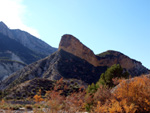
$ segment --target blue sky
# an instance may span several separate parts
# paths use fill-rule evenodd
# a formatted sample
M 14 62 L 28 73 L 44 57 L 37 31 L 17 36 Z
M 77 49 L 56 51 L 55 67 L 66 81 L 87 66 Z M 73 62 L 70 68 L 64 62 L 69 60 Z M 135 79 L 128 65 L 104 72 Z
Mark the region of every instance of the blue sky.
M 143 65 L 150 69 L 150 26 L 150 0 L 14 0 L 17 4 L 21 6 L 17 9 L 22 9 L 18 14 L 21 22 L 17 25 L 19 26 L 24 30 L 26 30 L 35 35 L 49 44 L 54 47 L 58 47 L 60 39 L 63 34 L 71 34 L 78 38 L 80 41 L 93 50 L 95 54 L 103 52 L 107 50 L 114 50 L 119 51 L 130 57 L 142 62 Z M 10 28 L 16 28 L 16 24 Z M 7 21 L 6 25 L 8 22 L 11 27 L 11 22 Z M 8 1 L 13 1 L 11 0 L 5 0 Z

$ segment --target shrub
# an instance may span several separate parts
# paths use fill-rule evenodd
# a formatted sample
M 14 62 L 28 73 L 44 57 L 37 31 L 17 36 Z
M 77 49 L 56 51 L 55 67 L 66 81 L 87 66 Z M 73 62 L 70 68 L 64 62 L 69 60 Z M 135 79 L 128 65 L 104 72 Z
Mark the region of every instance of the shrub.
M 117 88 L 114 92 L 116 97 L 120 100 L 124 100 L 125 99 L 127 101 L 128 105 L 134 104 L 136 107 L 138 112 L 142 112 L 146 113 L 146 112 L 148 113 L 150 110 L 150 79 L 145 76 L 141 76 L 143 77 L 137 77 L 133 79 L 131 79 L 127 81 L 122 82 Z
M 113 82 L 113 78 L 128 78 L 129 77 L 129 73 L 125 71 L 125 73 L 122 67 L 118 64 L 114 64 L 114 65 L 107 69 L 105 73 L 102 73 L 99 80 L 96 85 L 97 86 L 101 85 L 100 84 L 104 85 L 108 85 L 109 87 L 113 87 L 114 86 Z
M 40 102 L 44 100 L 41 95 L 41 88 L 38 93 L 33 97 L 35 100 L 35 102 Z

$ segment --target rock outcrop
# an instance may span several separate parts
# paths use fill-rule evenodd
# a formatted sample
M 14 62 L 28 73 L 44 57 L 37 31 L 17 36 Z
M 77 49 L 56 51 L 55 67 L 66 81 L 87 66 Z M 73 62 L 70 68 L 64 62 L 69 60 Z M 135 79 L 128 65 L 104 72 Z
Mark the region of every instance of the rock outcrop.
M 71 35 L 65 35 L 63 36 L 62 36 L 59 46 L 59 50 L 63 49 L 63 50 L 68 52 L 80 58 L 85 60 L 91 64 L 95 66 L 98 66 L 98 61 L 95 55 L 92 50 L 91 50 L 79 41 L 78 39 Z
M 115 51 L 114 51 L 108 50 L 110 51 L 107 51 L 98 55 L 99 63 L 100 66 L 107 66 L 109 67 L 113 65 L 114 64 L 120 64 L 122 68 L 123 68 L 127 71 L 133 76 L 138 76 L 142 74 L 148 74 L 149 72 L 149 70 L 145 67 L 143 66 L 141 62 L 135 60 L 130 58 L 127 56 L 119 52 Z
M 66 35 L 62 36 L 59 46 L 59 50 L 63 49 L 63 50 L 68 52 L 80 58 L 85 60 L 91 64 L 96 67 L 97 66 L 105 66 L 109 67 L 115 64 L 119 64 L 127 71 L 133 76 L 138 76 L 142 74 L 146 74 L 150 72 L 149 71 L 146 67 L 143 66 L 141 62 L 135 60 L 130 58 L 127 56 L 119 52 L 115 51 L 108 51 L 98 55 L 98 57 L 96 56 L 95 55 L 92 50 L 91 50 L 83 44 L 77 39 L 74 36 L 70 35 Z

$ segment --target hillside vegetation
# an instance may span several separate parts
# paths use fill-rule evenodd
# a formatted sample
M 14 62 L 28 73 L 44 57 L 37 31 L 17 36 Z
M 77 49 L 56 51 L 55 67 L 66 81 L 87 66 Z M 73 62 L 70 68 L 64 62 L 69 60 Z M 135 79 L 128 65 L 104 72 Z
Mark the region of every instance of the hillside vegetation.
M 121 76 L 115 76 L 108 80 L 111 81 L 111 85 L 106 83 L 101 82 L 102 77 L 97 83 L 89 85 L 88 89 L 83 86 L 75 86 L 78 84 L 71 81 L 66 84 L 65 80 L 61 79 L 54 83 L 50 82 L 53 84 L 53 89 L 50 85 L 49 88 L 50 90 L 45 91 L 45 89 L 44 88 L 38 89 L 36 94 L 31 97 L 30 100 L 35 102 L 34 104 L 29 106 L 33 109 L 33 111 L 41 113 L 52 112 L 61 112 L 65 111 L 69 113 L 82 112 L 89 111 L 87 112 L 96 113 L 149 113 L 150 109 L 150 75 L 145 75 L 137 77 L 131 78 L 124 76 L 125 71 Z M 122 69 L 119 65 L 113 65 L 112 67 L 108 68 L 106 72 L 102 74 L 104 75 L 103 76 L 111 77 L 111 75 L 116 75 L 116 71 L 120 73 Z M 28 82 L 24 83 L 27 84 L 34 81 L 41 80 L 39 79 Z M 4 104 L 4 100 L 2 100 L 0 108 Z M 47 108 L 47 111 L 43 111 L 42 108 Z M 72 87 L 68 85 L 72 83 Z M 26 85 L 26 89 L 30 86 Z M 109 74 L 105 74 L 108 73 L 109 71 Z M 44 91 L 45 93 L 42 92 Z

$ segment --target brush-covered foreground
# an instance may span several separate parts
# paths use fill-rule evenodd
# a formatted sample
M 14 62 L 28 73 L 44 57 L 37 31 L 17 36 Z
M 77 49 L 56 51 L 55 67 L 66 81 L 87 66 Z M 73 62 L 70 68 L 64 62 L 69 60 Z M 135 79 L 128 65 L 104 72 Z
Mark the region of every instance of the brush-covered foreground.
M 150 111 L 150 76 L 139 76 L 141 77 L 137 77 L 129 79 L 113 79 L 115 85 L 119 83 L 120 84 L 113 88 L 111 88 L 106 85 L 101 85 L 97 88 L 95 92 L 90 92 L 82 86 L 78 91 L 76 91 L 68 95 L 64 95 L 65 93 L 63 92 L 67 91 L 67 86 L 64 86 L 62 90 L 63 79 L 60 79 L 55 86 L 53 90 L 49 91 L 46 92 L 45 96 L 41 96 L 41 89 L 33 98 L 28 100 L 32 101 L 34 100 L 35 103 L 24 105 L 18 104 L 9 104 L 3 100 L 1 101 L 0 106 L 1 109 L 14 110 L 24 107 L 27 111 L 29 109 L 36 113 L 55 113 L 60 112 L 60 113 L 65 111 L 67 113 L 83 112 L 100 113 L 149 113 Z

